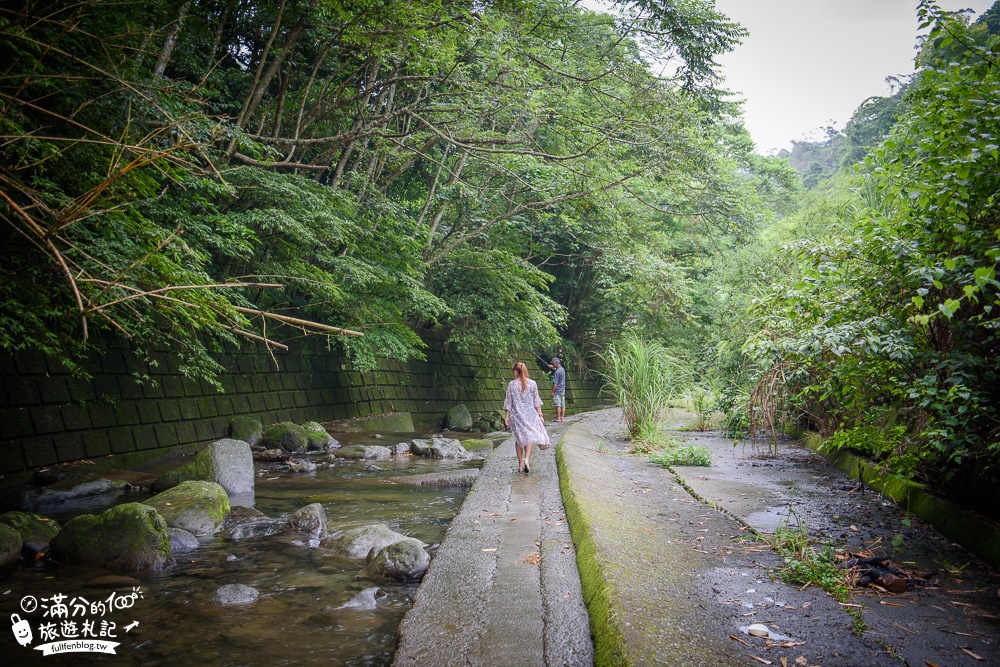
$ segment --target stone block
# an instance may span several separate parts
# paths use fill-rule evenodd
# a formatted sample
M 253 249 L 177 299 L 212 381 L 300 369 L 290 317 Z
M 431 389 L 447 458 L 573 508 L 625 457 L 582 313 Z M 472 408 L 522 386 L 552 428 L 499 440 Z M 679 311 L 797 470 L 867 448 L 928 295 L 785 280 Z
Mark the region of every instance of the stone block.
M 115 418 L 118 426 L 132 426 L 140 423 L 140 418 L 137 406 L 139 404 L 129 401 L 120 401 L 114 405 Z
M 54 444 L 59 462 L 63 462 L 74 461 L 86 458 L 86 453 L 81 433 L 65 433 L 57 436 L 54 440 Z
M 39 435 L 61 432 L 63 429 L 63 424 L 60 412 L 60 408 L 50 406 L 48 407 L 36 407 L 28 409 L 30 414 L 35 433 Z
M 0 410 L 0 440 L 4 440 L 16 438 L 23 438 L 33 435 L 34 429 L 28 409 L 24 408 L 11 408 Z
M 178 439 L 175 424 L 161 424 L 153 427 L 155 434 L 155 442 L 151 448 L 155 447 L 164 448 L 178 445 Z M 137 442 L 137 449 L 144 449 L 145 440 L 142 444 Z
M 176 406 L 179 411 L 179 419 L 193 421 L 197 420 L 201 417 L 197 399 L 185 399 L 176 403 Z
M 303 408 L 309 406 L 309 398 L 305 390 L 297 390 L 291 394 L 295 407 L 299 408 Z
M 87 458 L 93 458 L 110 455 L 111 449 L 106 430 L 92 430 L 82 433 L 82 440 Z
M 67 405 L 60 408 L 64 428 L 69 431 L 88 429 L 91 427 L 90 411 L 84 406 L 79 405 Z
M 20 471 L 25 469 L 26 465 L 20 443 L 16 442 L 0 442 L 0 474 Z
M 48 371 L 44 357 L 41 353 L 32 351 L 23 351 L 16 354 L 13 359 L 15 367 L 18 373 L 22 375 L 45 375 Z
M 159 401 L 159 410 L 162 422 L 168 422 L 179 421 L 181 418 L 180 401 L 169 400 Z
M 295 407 L 296 405 L 294 396 L 294 392 L 288 391 L 284 391 L 279 394 L 280 405 L 281 409 L 287 410 Z
M 217 437 L 221 437 L 222 433 L 216 433 L 212 424 L 211 420 L 201 420 L 194 422 L 196 437 L 196 441 L 204 441 L 216 439 Z
M 232 402 L 233 410 L 234 414 L 247 414 L 251 412 L 250 401 L 248 396 L 242 395 L 235 395 L 230 397 Z
M 235 386 L 235 392 L 229 392 L 228 387 L 226 392 L 232 393 L 250 393 L 254 391 L 252 379 L 249 375 L 242 374 L 240 375 L 232 376 L 232 381 Z
M 36 405 L 41 402 L 35 378 L 13 376 L 15 377 L 4 377 L 3 382 L 9 405 L 14 406 L 19 406 Z
M 218 416 L 231 416 L 234 412 L 232 402 L 228 396 L 216 396 L 213 400 L 215 404 L 216 410 Z
M 140 402 L 136 405 L 139 415 L 140 424 L 150 424 L 159 423 L 162 419 L 160 414 L 159 405 L 160 401 L 147 400 Z
M 273 392 L 282 391 L 284 388 L 280 375 L 276 374 L 266 374 L 267 390 Z
M 163 377 L 159 377 L 152 380 L 144 382 L 142 386 L 143 394 L 146 399 L 153 400 L 163 398 L 165 394 L 161 381 Z
M 201 383 L 197 379 L 186 377 L 182 377 L 181 382 L 185 396 L 192 398 L 197 398 L 207 394 L 216 393 L 213 391 L 207 391 L 203 388 Z
M 139 427 L 134 431 L 126 429 L 118 429 L 108 432 L 108 438 L 112 453 L 117 454 L 131 452 L 136 450 L 135 440 L 145 438 L 153 439 L 155 442 L 155 435 L 152 430 L 152 427 Z
M 218 414 L 217 408 L 214 400 L 206 397 L 201 397 L 198 401 L 199 410 L 203 419 L 215 418 Z
M 24 442 L 22 446 L 24 455 L 25 463 L 28 468 L 34 468 L 54 464 L 58 462 L 56 451 L 53 442 L 49 439 L 33 439 Z
M 50 377 L 41 376 L 36 379 L 40 400 L 42 403 L 51 404 L 65 404 L 71 400 L 69 390 L 66 382 L 66 378 L 62 376 Z
M 281 407 L 280 399 L 277 393 L 270 393 L 264 394 L 265 405 L 267 410 L 274 411 L 278 411 Z
M 170 375 L 162 377 L 162 384 L 165 396 L 169 398 L 181 398 L 185 396 L 184 385 L 181 377 L 179 376 Z
M 267 376 L 262 374 L 261 374 L 251 376 L 253 392 L 258 393 L 263 393 L 269 391 Z

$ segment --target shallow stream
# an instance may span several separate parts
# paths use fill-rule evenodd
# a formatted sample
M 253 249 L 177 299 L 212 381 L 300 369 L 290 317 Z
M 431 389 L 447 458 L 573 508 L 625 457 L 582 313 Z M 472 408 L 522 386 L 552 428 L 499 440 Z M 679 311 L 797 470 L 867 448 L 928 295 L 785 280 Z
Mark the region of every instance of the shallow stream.
M 419 584 L 381 584 L 358 576 L 365 563 L 332 556 L 321 548 L 309 548 L 275 536 L 229 543 L 215 537 L 202 537 L 199 549 L 176 555 L 177 564 L 159 573 L 125 577 L 101 568 L 45 565 L 32 569 L 22 567 L 0 582 L 0 609 L 22 612 L 21 599 L 31 595 L 41 603 L 34 613 L 22 613 L 36 630 L 54 594 L 66 595 L 65 604 L 81 597 L 92 603 L 111 594 L 129 595 L 138 587 L 141 595 L 130 609 L 117 610 L 102 617 L 115 625 L 114 637 L 100 637 L 121 643 L 114 656 L 70 654 L 47 657 L 14 644 L 12 635 L 3 630 L 4 655 L 17 656 L 19 664 L 57 664 L 77 660 L 144 665 L 387 665 L 392 662 L 398 627 Z M 455 470 L 482 465 L 480 461 L 461 462 L 405 456 L 383 461 L 344 462 L 306 474 L 282 471 L 280 464 L 257 463 L 254 507 L 270 517 L 284 520 L 302 506 L 319 501 L 326 510 L 330 532 L 370 523 L 382 523 L 399 532 L 436 546 L 460 508 L 467 490 L 432 488 L 385 482 L 388 477 Z M 252 605 L 223 607 L 209 600 L 215 589 L 227 584 L 243 584 L 258 589 L 261 597 Z M 387 594 L 375 610 L 340 609 L 355 593 L 377 585 Z M 333 434 L 343 444 L 392 444 L 415 436 L 376 438 L 370 433 Z M 143 501 L 146 496 L 135 494 L 119 497 L 118 502 Z M 63 522 L 73 515 L 51 511 L 43 513 Z M 137 621 L 127 633 L 123 628 Z

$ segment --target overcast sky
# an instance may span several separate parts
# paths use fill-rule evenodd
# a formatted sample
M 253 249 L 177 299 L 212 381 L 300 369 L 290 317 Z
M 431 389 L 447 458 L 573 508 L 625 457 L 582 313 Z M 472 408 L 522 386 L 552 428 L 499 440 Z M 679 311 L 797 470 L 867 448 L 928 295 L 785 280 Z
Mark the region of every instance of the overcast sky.
M 716 8 L 751 32 L 734 52 L 720 58 L 729 88 L 745 97 L 745 122 L 761 153 L 786 147 L 833 120 L 840 130 L 860 103 L 871 96 L 889 94 L 886 76 L 912 73 L 917 28 L 916 11 L 917 0 L 716 0 Z M 978 14 L 992 6 L 993 0 L 939 0 L 939 5 L 948 10 L 971 8 Z

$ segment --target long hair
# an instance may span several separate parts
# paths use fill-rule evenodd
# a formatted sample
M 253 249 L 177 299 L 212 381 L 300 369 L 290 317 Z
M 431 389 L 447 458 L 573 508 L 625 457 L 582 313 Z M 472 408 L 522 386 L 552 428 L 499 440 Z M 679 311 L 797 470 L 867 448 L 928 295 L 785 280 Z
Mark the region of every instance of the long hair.
M 527 388 L 529 379 L 528 370 L 524 363 L 520 362 L 516 362 L 512 368 L 515 375 L 515 379 L 519 380 L 521 385 L 521 393 L 525 392 Z

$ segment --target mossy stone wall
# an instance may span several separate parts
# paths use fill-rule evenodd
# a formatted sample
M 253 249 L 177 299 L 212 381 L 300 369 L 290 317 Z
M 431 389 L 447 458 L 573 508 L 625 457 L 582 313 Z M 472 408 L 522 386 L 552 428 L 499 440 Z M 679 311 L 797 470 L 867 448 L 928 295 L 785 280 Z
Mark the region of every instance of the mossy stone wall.
M 328 351 L 324 345 L 307 341 L 272 356 L 263 349 L 225 352 L 216 358 L 228 371 L 220 377 L 223 393 L 208 383 L 183 377 L 177 357 L 164 350 L 150 366 L 134 355 L 126 341 L 111 340 L 88 362 L 91 380 L 72 377 L 58 361 L 33 353 L 0 353 L 0 475 L 68 461 L 132 453 L 156 454 L 161 450 L 222 438 L 233 415 L 247 415 L 267 424 L 282 421 L 325 421 L 397 412 L 411 412 L 417 424 L 428 425 L 440 419 L 454 403 L 465 403 L 473 414 L 501 408 L 512 360 L 498 358 L 484 351 L 459 352 L 447 348 L 440 335 L 427 336 L 426 361 L 405 363 L 382 360 L 374 372 L 358 373 L 342 355 Z M 597 387 L 568 373 L 567 398 L 571 409 L 587 409 L 600 403 Z M 152 381 L 138 382 L 145 375 Z

